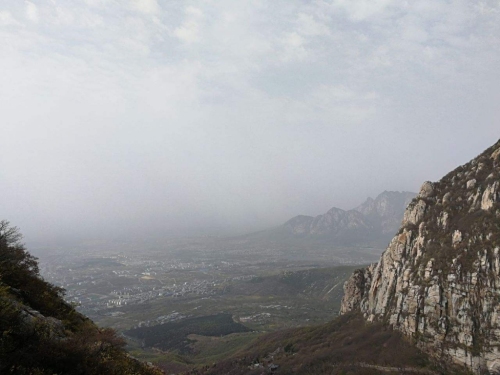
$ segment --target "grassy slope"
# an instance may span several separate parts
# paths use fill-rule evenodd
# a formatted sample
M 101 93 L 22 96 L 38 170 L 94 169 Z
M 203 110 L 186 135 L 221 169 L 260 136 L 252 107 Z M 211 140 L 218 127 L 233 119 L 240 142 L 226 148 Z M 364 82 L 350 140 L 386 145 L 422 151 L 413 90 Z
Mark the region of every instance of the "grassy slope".
M 275 373 L 282 374 L 376 374 L 401 373 L 402 369 L 406 369 L 406 374 L 469 374 L 465 370 L 450 367 L 432 360 L 404 338 L 398 332 L 386 329 L 383 325 L 366 323 L 360 315 L 349 315 L 340 317 L 324 325 L 281 331 L 262 336 L 254 341 L 249 347 L 240 351 L 230 358 L 211 366 L 202 367 L 190 372 L 192 374 L 214 375 L 218 374 L 237 375 L 247 375 L 260 374 L 273 364 L 279 366 Z

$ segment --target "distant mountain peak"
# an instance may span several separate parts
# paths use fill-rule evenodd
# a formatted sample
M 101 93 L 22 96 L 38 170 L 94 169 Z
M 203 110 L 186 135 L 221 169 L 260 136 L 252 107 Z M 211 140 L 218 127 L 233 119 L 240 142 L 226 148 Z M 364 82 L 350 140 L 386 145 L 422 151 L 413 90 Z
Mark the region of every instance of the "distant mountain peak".
M 361 205 L 351 210 L 344 210 L 333 206 L 325 214 L 314 216 L 299 215 L 287 221 L 283 227 L 290 235 L 304 237 L 321 237 L 330 238 L 340 244 L 366 243 L 374 240 L 387 242 L 390 238 L 387 234 L 394 235 L 401 222 L 404 211 L 407 205 L 417 194 L 408 192 L 384 191 L 374 199 L 370 197 Z
M 386 190 L 377 196 L 375 199 L 369 198 L 359 206 L 353 209 L 361 213 L 372 221 L 379 222 L 382 233 L 387 234 L 393 234 L 398 228 L 401 222 L 401 214 L 416 195 L 415 193 L 409 192 L 388 191 Z

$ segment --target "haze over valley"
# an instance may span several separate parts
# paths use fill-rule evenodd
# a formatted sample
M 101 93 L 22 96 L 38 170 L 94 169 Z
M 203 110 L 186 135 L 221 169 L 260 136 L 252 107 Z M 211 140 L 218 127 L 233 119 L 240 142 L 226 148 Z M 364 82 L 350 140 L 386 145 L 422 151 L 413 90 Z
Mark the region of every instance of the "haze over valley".
M 273 331 L 328 322 L 339 313 L 344 283 L 355 269 L 377 260 L 401 221 L 405 207 L 416 194 L 407 192 L 392 192 L 384 191 L 374 199 L 370 198 L 352 210 L 344 211 L 334 207 L 316 218 L 298 216 L 277 227 L 260 232 L 231 237 L 209 236 L 178 237 L 159 241 L 96 241 L 41 249 L 34 247 L 31 251 L 39 256 L 41 273 L 45 279 L 66 289 L 65 299 L 76 306 L 78 311 L 89 317 L 99 325 L 111 327 L 127 335 L 131 349 L 138 358 L 147 359 L 168 370 L 187 370 L 191 368 L 189 361 L 201 362 L 206 361 L 204 350 L 198 351 L 194 339 L 190 345 L 185 343 L 190 333 L 211 336 L 221 334 L 238 334 L 232 349 L 237 349 L 255 338 L 258 332 Z M 242 326 L 228 326 L 229 331 L 201 330 L 197 319 L 205 319 L 204 324 L 221 325 L 225 315 Z M 168 352 L 181 351 L 185 362 L 157 353 L 158 349 Z M 160 327 L 168 331 L 154 341 L 148 341 Z M 218 354 L 221 358 L 233 352 L 222 347 Z M 297 220 L 308 222 L 308 226 L 301 225 L 299 233 L 295 229 Z M 178 337 L 167 342 L 160 337 Z
M 411 374 L 494 374 L 500 372 L 500 142 L 500 3 L 496 0 L 467 1 L 323 0 L 230 1 L 100 0 L 6 0 L 0 4 L 0 373 L 26 375 L 114 375 Z
M 477 4 L 462 0 L 457 6 L 429 0 L 416 4 L 380 1 L 349 4 L 343 1 L 275 1 L 235 2 L 224 0 L 216 4 L 194 1 L 126 0 L 122 3 L 93 0 L 64 2 L 44 0 L 3 2 L 0 7 L 0 87 L 3 114 L 0 159 L 3 216 L 22 229 L 27 244 L 41 245 L 98 240 L 138 240 L 185 235 L 233 235 L 268 229 L 298 215 L 317 216 L 333 206 L 347 211 L 384 191 L 417 191 L 424 180 L 437 180 L 449 170 L 470 160 L 498 137 L 499 72 L 498 67 L 498 4 L 488 1 Z

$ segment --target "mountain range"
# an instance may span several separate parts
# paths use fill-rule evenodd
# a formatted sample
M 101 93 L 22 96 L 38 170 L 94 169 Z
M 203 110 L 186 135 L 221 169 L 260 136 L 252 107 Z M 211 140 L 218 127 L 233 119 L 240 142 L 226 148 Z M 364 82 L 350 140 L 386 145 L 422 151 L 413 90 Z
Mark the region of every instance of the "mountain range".
M 385 191 L 374 198 L 369 198 L 363 203 L 357 207 L 349 210 L 344 210 L 336 207 L 332 208 L 322 215 L 314 216 L 299 215 L 292 218 L 279 227 L 254 234 L 255 237 L 272 241 L 288 241 L 323 242 L 330 245 L 347 246 L 363 245 L 370 244 L 380 246 L 386 246 L 389 241 L 397 230 L 401 222 L 405 208 L 417 194 L 410 192 Z

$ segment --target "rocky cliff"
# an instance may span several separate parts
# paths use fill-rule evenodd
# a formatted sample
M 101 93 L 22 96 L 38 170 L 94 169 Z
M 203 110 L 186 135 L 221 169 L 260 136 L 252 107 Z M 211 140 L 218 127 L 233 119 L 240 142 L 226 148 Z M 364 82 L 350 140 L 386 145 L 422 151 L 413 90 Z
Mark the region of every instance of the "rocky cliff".
M 368 321 L 383 321 L 407 335 L 415 338 L 420 345 L 436 356 L 445 357 L 468 366 L 476 373 L 483 371 L 500 372 L 500 141 L 476 158 L 455 170 L 436 183 L 424 182 L 419 194 L 407 207 L 401 227 L 377 263 L 365 269 L 356 271 L 344 286 L 345 294 L 342 304 L 341 313 L 359 309 Z

